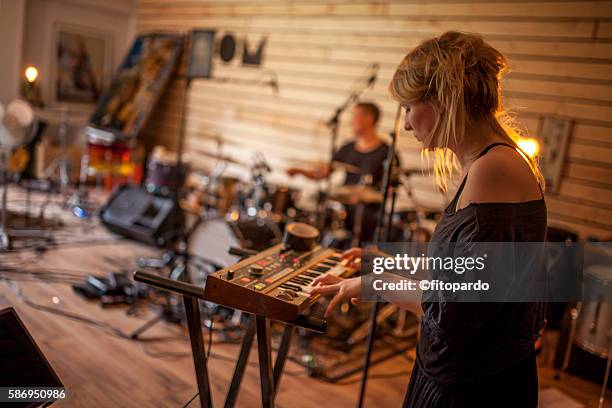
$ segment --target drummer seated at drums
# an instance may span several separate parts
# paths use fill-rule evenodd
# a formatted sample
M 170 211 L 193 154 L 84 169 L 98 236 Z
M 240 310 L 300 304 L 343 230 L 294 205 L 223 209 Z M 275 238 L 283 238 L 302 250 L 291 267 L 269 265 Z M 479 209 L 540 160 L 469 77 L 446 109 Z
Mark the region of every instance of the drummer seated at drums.
M 332 171 L 338 168 L 344 169 L 347 173 L 343 185 L 354 185 L 361 184 L 370 185 L 376 189 L 380 188 L 384 172 L 384 163 L 388 154 L 389 145 L 382 140 L 377 132 L 377 125 L 380 121 L 381 113 L 379 108 L 376 104 L 369 102 L 361 102 L 355 105 L 352 118 L 352 128 L 355 138 L 341 147 L 333 156 L 332 167 L 327 164 L 321 164 L 314 168 L 309 169 L 296 167 L 288 168 L 287 173 L 291 176 L 299 174 L 315 180 L 326 179 Z M 378 204 L 369 202 L 365 207 L 362 220 L 360 241 L 366 242 L 372 239 L 376 223 Z M 353 222 L 355 218 L 355 209 L 348 211 L 348 216 L 346 222 L 348 228 L 353 230 Z
M 328 177 L 331 172 L 337 168 L 343 168 L 346 172 L 345 185 L 359 184 L 366 175 L 371 175 L 371 184 L 376 187 L 380 185 L 384 171 L 384 162 L 387 156 L 389 147 L 379 136 L 376 129 L 381 116 L 380 110 L 376 104 L 368 102 L 360 102 L 354 107 L 352 121 L 352 128 L 355 138 L 336 151 L 333 157 L 334 166 L 330 169 L 329 164 L 321 164 L 314 168 L 290 167 L 286 172 L 291 176 L 300 174 L 315 180 L 320 180 Z

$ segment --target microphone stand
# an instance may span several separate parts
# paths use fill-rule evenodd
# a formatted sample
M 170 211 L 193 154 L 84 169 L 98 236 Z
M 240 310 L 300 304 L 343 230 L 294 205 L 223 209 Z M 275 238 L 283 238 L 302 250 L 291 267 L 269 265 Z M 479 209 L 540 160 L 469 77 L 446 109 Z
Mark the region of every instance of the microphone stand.
M 331 138 L 330 155 L 328 166 L 330 174 L 333 168 L 334 156 L 336 152 L 339 124 L 342 113 L 358 100 L 365 90 L 373 86 L 377 75 L 378 63 L 372 64 L 372 68 L 376 69 L 376 73 L 372 74 L 365 85 L 357 89 L 353 89 L 345 101 L 336 110 L 333 116 L 326 122 L 326 126 L 330 129 Z M 325 219 L 322 209 L 323 200 L 319 196 L 318 215 L 317 227 L 322 230 L 324 226 L 323 224 Z M 331 181 L 328 173 L 326 187 L 324 197 L 328 198 L 331 188 Z
M 389 194 L 389 188 L 392 184 L 392 178 L 396 161 L 397 138 L 400 131 L 401 105 L 398 104 L 393 130 L 390 134 L 392 141 L 385 164 L 385 168 L 382 188 L 383 198 L 379 211 L 374 237 L 374 244 L 379 244 L 382 235 L 387 202 Z M 376 319 L 379 308 L 379 302 L 376 300 L 372 306 L 370 320 L 370 328 L 367 339 L 367 346 L 362 377 L 361 380 L 359 398 L 357 407 L 362 408 L 364 403 L 368 372 L 370 364 L 371 355 L 377 327 Z M 389 216 L 390 221 L 392 217 L 395 206 L 396 195 L 394 190 L 392 197 L 391 210 Z M 389 220 L 389 223 L 386 227 L 386 232 L 385 239 L 389 240 L 390 234 L 391 224 Z

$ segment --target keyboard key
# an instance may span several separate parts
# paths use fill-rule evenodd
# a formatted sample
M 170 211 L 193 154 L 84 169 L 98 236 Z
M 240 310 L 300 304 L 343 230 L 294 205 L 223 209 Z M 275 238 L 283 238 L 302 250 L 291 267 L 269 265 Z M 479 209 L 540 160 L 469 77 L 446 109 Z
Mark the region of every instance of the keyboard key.
M 280 288 L 292 290 L 297 292 L 301 292 L 301 287 L 296 285 L 285 283 L 279 286 L 282 287 Z

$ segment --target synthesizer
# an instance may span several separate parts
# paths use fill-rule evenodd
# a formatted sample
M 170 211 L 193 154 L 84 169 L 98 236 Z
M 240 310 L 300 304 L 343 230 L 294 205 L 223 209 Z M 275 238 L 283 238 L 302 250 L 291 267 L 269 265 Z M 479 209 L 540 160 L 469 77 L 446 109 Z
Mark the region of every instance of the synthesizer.
M 343 277 L 349 276 L 356 271 L 346 266 L 346 261 L 341 260 L 340 255 L 335 249 L 324 248 L 315 245 L 311 250 L 302 245 L 288 245 L 286 238 L 284 243 L 278 244 L 231 266 L 218 271 L 208 276 L 204 290 L 204 298 L 209 301 L 271 319 L 285 322 L 294 320 L 311 305 L 318 300 L 319 296 L 311 296 L 312 283 L 315 278 L 327 273 Z

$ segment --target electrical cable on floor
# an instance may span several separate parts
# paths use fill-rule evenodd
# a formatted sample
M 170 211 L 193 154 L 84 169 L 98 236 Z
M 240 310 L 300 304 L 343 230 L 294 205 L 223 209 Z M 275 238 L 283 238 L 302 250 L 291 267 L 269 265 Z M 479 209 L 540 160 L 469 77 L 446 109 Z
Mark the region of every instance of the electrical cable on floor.
M 86 246 L 113 245 L 118 245 L 127 239 L 114 237 L 110 237 L 108 238 L 98 238 L 86 240 L 63 241 L 65 242 L 57 241 L 46 241 L 42 244 L 30 244 L 17 247 L 13 249 L 4 251 L 6 253 L 17 253 L 32 250 L 36 250 L 41 247 L 44 249 L 64 249 L 73 247 Z
M 185 340 L 185 337 L 171 337 L 156 339 L 133 339 L 130 334 L 125 333 L 121 330 L 106 323 L 85 317 L 81 315 L 38 304 L 32 301 L 24 295 L 20 287 L 11 279 L 2 278 L 9 283 L 9 285 L 19 299 L 25 304 L 35 309 L 58 315 L 84 324 L 88 324 L 100 329 L 104 333 L 112 335 L 122 339 L 138 342 L 141 350 L 146 354 L 152 357 L 158 358 L 169 357 L 187 357 L 193 355 L 189 352 L 161 352 L 157 353 L 147 350 L 143 343 L 155 341 Z M 221 341 L 213 343 L 212 338 L 213 325 L 211 319 L 211 325 L 205 325 L 208 330 L 208 349 L 206 353 L 206 358 L 213 358 L 229 362 L 236 362 L 234 358 L 211 352 L 213 344 L 229 343 Z M 345 381 L 337 381 L 318 373 L 314 378 L 330 383 L 338 385 L 350 385 L 359 382 L 361 378 Z M 371 379 L 393 378 L 410 374 L 409 369 L 401 372 L 382 374 L 374 374 L 367 377 Z M 289 376 L 299 376 L 306 375 L 308 370 L 306 368 L 304 372 L 293 371 L 284 371 L 283 374 Z M 258 367 L 258 364 L 254 362 L 248 362 L 248 366 Z M 299 364 L 293 357 L 289 359 Z M 188 404 L 198 395 L 196 394 Z M 279 349 L 273 348 L 274 352 Z

